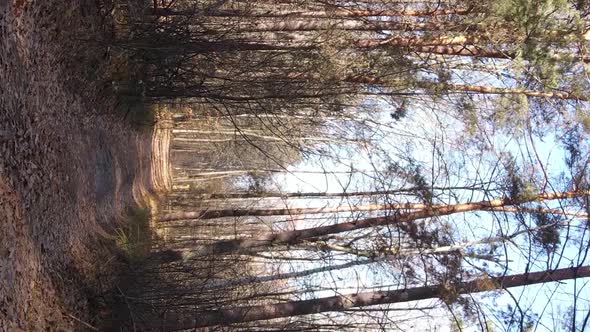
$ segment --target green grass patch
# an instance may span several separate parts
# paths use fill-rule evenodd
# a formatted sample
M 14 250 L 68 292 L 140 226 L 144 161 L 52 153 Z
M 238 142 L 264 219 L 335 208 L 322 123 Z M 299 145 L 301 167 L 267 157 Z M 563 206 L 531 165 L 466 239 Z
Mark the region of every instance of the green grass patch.
M 149 209 L 145 208 L 129 208 L 127 214 L 122 226 L 116 229 L 116 241 L 117 245 L 124 253 L 127 257 L 130 263 L 133 264 L 142 262 L 150 253 L 152 241 L 151 232 L 149 224 Z

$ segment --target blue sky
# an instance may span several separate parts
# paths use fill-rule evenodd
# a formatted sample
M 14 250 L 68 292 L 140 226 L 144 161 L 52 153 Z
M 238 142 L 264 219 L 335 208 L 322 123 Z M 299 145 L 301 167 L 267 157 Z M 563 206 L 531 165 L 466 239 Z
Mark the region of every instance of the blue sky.
M 548 192 L 553 184 L 555 190 L 561 185 L 554 181 L 565 168 L 563 147 L 550 131 L 541 138 L 517 132 L 500 135 L 484 130 L 480 134 L 489 137 L 483 152 L 479 148 L 463 149 L 464 133 L 461 122 L 447 112 L 437 113 L 427 105 L 416 107 L 412 113 L 397 123 L 390 119 L 388 105 L 382 104 L 383 111 L 373 114 L 383 125 L 376 141 L 379 146 L 329 147 L 330 154 L 316 155 L 288 168 L 296 173 L 274 175 L 275 185 L 285 192 L 331 192 L 365 190 L 375 189 L 375 177 L 385 166 L 384 162 L 411 151 L 413 157 L 427 170 L 432 166 L 431 179 L 441 185 L 468 184 L 497 177 L 497 160 L 511 154 L 524 169 L 537 179 L 541 171 L 549 176 Z M 517 288 L 510 290 L 522 308 L 540 316 L 533 327 L 533 331 L 546 331 L 567 330 L 555 319 L 565 317 L 575 295 L 579 300 L 579 309 L 588 310 L 590 296 L 585 280 L 579 280 Z M 504 221 L 491 213 L 481 212 L 446 219 L 456 227 L 454 240 L 471 240 L 496 235 L 500 228 L 506 233 L 519 227 L 512 215 Z M 340 271 L 317 275 L 313 281 L 305 281 L 332 287 L 338 285 L 343 292 L 387 283 L 391 276 L 383 268 L 376 274 L 373 266 L 363 266 Z M 529 253 L 518 249 L 528 244 L 525 236 L 521 236 L 512 244 L 507 245 L 501 259 L 504 266 L 487 265 L 489 270 L 498 272 L 505 268 L 511 273 L 523 273 L 527 263 L 533 262 L 529 271 L 545 270 L 543 255 L 528 257 Z M 504 328 L 518 331 L 518 326 L 494 317 L 491 310 L 516 308 L 512 295 L 505 294 L 493 299 L 485 295 L 476 295 L 492 324 L 500 331 Z M 572 266 L 575 261 L 580 245 L 570 241 L 558 254 L 563 257 L 553 268 Z M 322 200 L 314 199 L 282 202 L 291 206 L 321 206 L 342 204 L 341 200 Z M 461 202 L 485 199 L 482 193 L 474 195 L 472 191 L 455 191 Z M 436 174 L 443 163 L 461 168 L 456 173 Z M 304 269 L 312 267 L 310 263 L 287 265 L 296 269 Z M 318 221 L 297 224 L 298 228 L 313 227 Z M 439 321 L 438 332 L 449 328 L 448 322 Z M 466 331 L 480 331 L 480 326 L 466 324 Z M 358 174 L 331 174 L 330 172 L 344 172 L 358 169 Z M 327 174 L 301 174 L 296 171 L 319 171 Z M 333 295 L 333 291 L 316 292 L 313 296 Z M 344 221 L 348 215 L 342 215 L 328 222 Z M 576 219 L 571 225 L 583 225 L 583 221 Z M 549 208 L 560 208 L 553 203 L 545 206 Z M 444 152 L 444 156 L 436 155 L 435 150 Z M 411 198 L 399 196 L 400 201 Z M 481 268 L 482 261 L 475 261 Z M 436 105 L 442 109 L 446 105 Z

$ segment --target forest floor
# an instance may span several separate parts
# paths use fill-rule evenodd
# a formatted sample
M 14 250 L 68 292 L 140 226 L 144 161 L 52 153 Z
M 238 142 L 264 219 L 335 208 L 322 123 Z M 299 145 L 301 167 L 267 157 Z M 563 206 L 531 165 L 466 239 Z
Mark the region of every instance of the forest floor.
M 109 86 L 100 78 L 110 57 L 106 48 L 83 42 L 105 33 L 107 8 L 101 8 L 95 0 L 64 1 L 60 0 L 0 0 L 0 331 L 50 331 L 93 330 L 98 323 L 110 314 L 100 297 L 113 289 L 114 277 L 120 261 L 113 234 L 121 224 L 127 207 L 138 205 L 152 190 L 150 160 L 159 158 L 152 154 L 152 129 L 132 130 L 115 110 L 116 100 Z

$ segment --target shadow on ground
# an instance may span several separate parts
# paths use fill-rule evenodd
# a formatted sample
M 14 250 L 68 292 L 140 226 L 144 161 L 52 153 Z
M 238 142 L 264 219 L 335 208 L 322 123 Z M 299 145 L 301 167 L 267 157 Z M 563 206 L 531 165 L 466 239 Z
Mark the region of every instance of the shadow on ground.
M 116 233 L 126 209 L 153 200 L 152 162 L 159 154 L 152 154 L 152 131 L 132 129 L 115 110 L 116 101 L 112 93 L 100 78 L 109 55 L 106 49 L 95 43 L 81 42 L 109 32 L 105 20 L 108 4 L 102 1 L 0 1 L 0 136 L 0 331 L 75 330 L 92 330 L 97 323 L 111 316 L 104 299 L 112 293 L 118 271 L 125 262 L 116 242 Z

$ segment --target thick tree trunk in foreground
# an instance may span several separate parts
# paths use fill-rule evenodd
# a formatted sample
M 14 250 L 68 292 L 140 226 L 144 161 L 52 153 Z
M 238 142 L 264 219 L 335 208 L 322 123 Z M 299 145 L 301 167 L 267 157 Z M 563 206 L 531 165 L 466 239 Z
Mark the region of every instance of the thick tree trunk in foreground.
M 271 233 L 261 236 L 248 239 L 222 240 L 194 251 L 197 256 L 245 251 L 257 248 L 268 247 L 275 245 L 293 245 L 305 242 L 316 242 L 323 236 L 332 235 L 362 229 L 390 225 L 398 225 L 402 226 L 413 221 L 426 218 L 480 210 L 483 211 L 496 209 L 500 207 L 538 201 L 579 197 L 590 195 L 590 191 L 581 191 L 577 192 L 563 192 L 539 194 L 525 199 L 517 200 L 507 198 L 451 205 L 443 205 L 433 206 L 415 211 L 393 214 L 389 216 L 375 217 L 324 226 L 277 233 Z
M 449 292 L 442 285 L 419 287 L 389 291 L 379 291 L 327 297 L 315 299 L 274 304 L 230 308 L 200 313 L 196 316 L 190 317 L 168 317 L 170 327 L 177 330 L 228 324 L 288 317 L 334 311 L 343 311 L 350 308 L 407 302 L 442 297 Z M 514 287 L 579 278 L 590 277 L 590 265 L 577 268 L 566 268 L 556 270 L 521 274 L 502 277 L 483 277 L 455 285 L 458 294 L 465 294 L 489 291 Z

